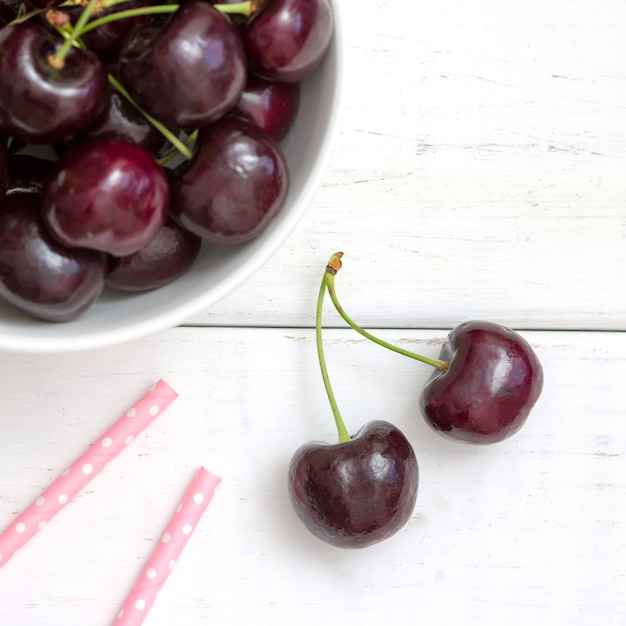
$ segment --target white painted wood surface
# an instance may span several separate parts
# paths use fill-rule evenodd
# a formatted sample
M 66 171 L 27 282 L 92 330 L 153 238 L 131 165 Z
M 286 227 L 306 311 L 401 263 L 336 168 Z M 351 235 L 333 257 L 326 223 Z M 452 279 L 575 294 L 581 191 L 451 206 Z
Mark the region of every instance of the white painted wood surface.
M 625 237 L 626 233 L 626 4 L 617 0 L 532 0 L 521 5 L 488 0 L 418 3 L 407 0 L 342 2 L 347 55 L 344 117 L 331 167 L 309 213 L 279 252 L 249 281 L 220 304 L 182 326 L 133 343 L 91 353 L 28 357 L 0 354 L 0 527 L 4 528 L 151 383 L 163 376 L 181 397 L 0 572 L 0 626 L 107 626 L 111 623 L 189 480 L 201 463 L 224 477 L 214 500 L 146 620 L 145 626 L 378 624 L 382 622 L 447 626 L 518 624 L 557 626 L 626 626 L 626 467 L 624 422 L 626 361 Z M 327 309 L 326 353 L 338 400 L 351 432 L 371 418 L 386 418 L 402 428 L 415 446 L 421 469 L 420 495 L 413 519 L 397 537 L 367 550 L 346 552 L 329 548 L 309 535 L 290 510 L 285 483 L 287 462 L 301 442 L 335 437 L 317 365 L 312 326 L 319 279 L 330 253 L 340 249 L 347 253 L 336 286 L 347 310 L 364 326 L 383 328 L 381 335 L 436 355 L 447 328 L 469 318 L 487 318 L 525 329 L 545 366 L 545 390 L 527 425 L 512 440 L 487 448 L 450 443 L 429 430 L 419 416 L 417 397 L 430 369 L 364 342 Z
M 108 626 L 111 622 L 196 468 L 202 464 L 224 477 L 217 494 L 148 616 L 146 626 L 270 624 L 288 625 L 414 623 L 455 625 L 478 624 L 621 625 L 626 623 L 626 469 L 624 429 L 626 334 L 617 333 L 526 332 L 545 367 L 546 389 L 527 424 L 514 438 L 490 448 L 451 443 L 429 430 L 419 415 L 417 400 L 430 368 L 375 346 L 346 329 L 324 332 L 330 374 L 345 419 L 352 433 L 369 419 L 386 418 L 401 427 L 416 449 L 421 471 L 418 503 L 409 525 L 392 539 L 364 551 L 344 551 L 331 548 L 310 536 L 291 511 L 286 490 L 287 463 L 298 445 L 312 439 L 335 440 L 334 427 L 318 371 L 313 330 L 177 328 L 137 343 L 88 355 L 12 359 L 2 364 L 3 391 L 0 408 L 2 438 L 0 524 L 7 524 L 157 378 L 163 376 L 181 395 L 168 409 L 0 571 L 0 623 L 15 626 Z M 436 356 L 442 331 L 381 331 L 384 338 Z

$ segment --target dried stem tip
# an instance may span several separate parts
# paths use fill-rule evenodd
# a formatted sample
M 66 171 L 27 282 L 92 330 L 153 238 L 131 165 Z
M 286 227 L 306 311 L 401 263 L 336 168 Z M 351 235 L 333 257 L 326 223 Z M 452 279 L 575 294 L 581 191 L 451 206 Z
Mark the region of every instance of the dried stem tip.
M 339 270 L 342 266 L 341 259 L 343 255 L 343 252 L 337 252 L 331 256 L 326 268 L 326 272 L 332 275 L 336 275 Z
M 56 69 L 62 69 L 65 65 L 65 61 L 63 58 L 59 58 L 56 54 L 50 54 L 47 58 L 48 63 L 53 67 Z
M 51 9 L 46 12 L 45 16 L 48 23 L 57 28 L 64 28 L 70 24 L 70 16 L 66 13 L 62 11 L 56 10 Z

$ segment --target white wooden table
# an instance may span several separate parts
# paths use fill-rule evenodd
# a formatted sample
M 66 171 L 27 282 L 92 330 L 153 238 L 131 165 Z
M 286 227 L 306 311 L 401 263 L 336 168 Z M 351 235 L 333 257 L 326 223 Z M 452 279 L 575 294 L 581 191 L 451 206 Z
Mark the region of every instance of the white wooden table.
M 52 356 L 0 356 L 0 527 L 5 527 L 152 382 L 163 376 L 181 397 L 0 571 L 0 624 L 8 626 L 109 626 L 193 474 L 201 464 L 223 476 L 222 484 L 145 622 L 146 626 L 375 624 L 480 625 L 621 626 L 626 624 L 626 249 L 626 5 L 618 0 L 539 0 L 518 4 L 489 0 L 428 2 L 343 2 L 347 65 L 344 114 L 332 164 L 308 214 L 280 251 L 254 277 L 218 305 L 182 326 L 133 343 L 95 352 Z M 466 319 L 485 318 L 519 328 L 536 349 L 545 369 L 545 391 L 525 427 L 509 441 L 488 448 L 450 443 L 428 429 L 419 414 L 417 397 L 430 369 L 363 341 L 326 306 L 326 354 L 337 398 L 351 432 L 372 418 L 388 418 L 404 430 L 417 451 L 421 475 L 418 503 L 408 527 L 388 541 L 360 552 L 335 550 L 311 537 L 291 511 L 286 492 L 286 468 L 293 451 L 307 440 L 336 438 L 317 365 L 313 331 L 315 300 L 325 262 L 336 249 L 346 252 L 336 289 L 354 319 L 387 339 L 435 356 L 449 328 Z

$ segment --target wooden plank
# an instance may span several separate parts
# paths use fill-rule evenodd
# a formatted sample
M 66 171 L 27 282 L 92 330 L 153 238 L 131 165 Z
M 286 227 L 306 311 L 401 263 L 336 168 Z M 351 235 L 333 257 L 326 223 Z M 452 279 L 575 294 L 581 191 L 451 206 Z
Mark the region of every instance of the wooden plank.
M 227 624 L 378 624 L 382 618 L 401 624 L 496 624 L 508 620 L 526 624 L 623 624 L 626 617 L 626 459 L 623 448 L 626 333 L 526 332 L 545 367 L 546 388 L 527 424 L 514 438 L 489 448 L 451 443 L 429 430 L 419 415 L 418 396 L 430 369 L 371 344 L 349 330 L 327 330 L 324 335 L 329 370 L 346 423 L 352 432 L 369 419 L 383 418 L 396 423 L 413 443 L 420 463 L 421 479 L 417 507 L 409 525 L 391 540 L 364 551 L 342 551 L 328 547 L 309 535 L 292 513 L 286 491 L 286 467 L 297 446 L 311 439 L 334 440 L 334 428 L 319 374 L 312 330 L 179 328 L 131 344 L 90 353 L 5 359 L 0 365 L 4 389 L 0 403 L 0 527 L 4 527 L 155 380 L 163 376 L 181 397 L 0 571 L 1 622 L 15 626 L 83 624 L 109 626 L 197 467 L 203 464 L 224 478 L 215 498 L 145 622 L 153 626 L 214 623 Z M 436 357 L 444 332 L 431 329 L 380 332 L 385 339 Z

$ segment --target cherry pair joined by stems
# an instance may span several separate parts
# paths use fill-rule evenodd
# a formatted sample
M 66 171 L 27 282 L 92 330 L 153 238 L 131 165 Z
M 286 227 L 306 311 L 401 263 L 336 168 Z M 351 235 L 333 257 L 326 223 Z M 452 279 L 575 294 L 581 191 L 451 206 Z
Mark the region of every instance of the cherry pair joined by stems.
M 292 504 L 299 518 L 312 533 L 329 544 L 346 548 L 364 547 L 388 538 L 405 525 L 411 515 L 417 497 L 418 467 L 413 450 L 403 434 L 389 422 L 373 421 L 363 427 L 354 437 L 350 437 L 340 414 L 329 379 L 324 356 L 321 332 L 321 315 L 324 296 L 327 291 L 337 311 L 350 327 L 369 340 L 392 351 L 432 366 L 436 370 L 422 391 L 420 405 L 425 420 L 435 431 L 453 440 L 482 444 L 499 442 L 511 436 L 521 428 L 540 395 L 543 385 L 543 369 L 533 349 L 518 333 L 501 325 L 483 321 L 464 322 L 451 331 L 437 360 L 404 349 L 384 341 L 358 326 L 342 307 L 336 294 L 334 281 L 341 264 L 342 253 L 336 253 L 329 260 L 319 292 L 316 316 L 316 343 L 321 373 L 340 439 L 337 444 L 313 442 L 301 446 L 292 458 L 289 470 L 289 492 Z

